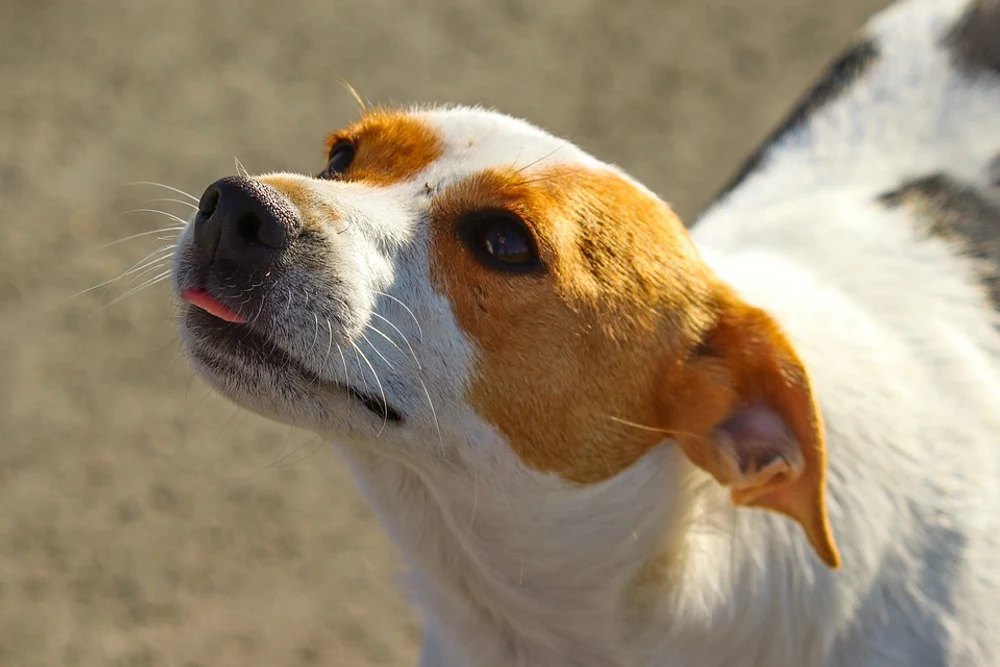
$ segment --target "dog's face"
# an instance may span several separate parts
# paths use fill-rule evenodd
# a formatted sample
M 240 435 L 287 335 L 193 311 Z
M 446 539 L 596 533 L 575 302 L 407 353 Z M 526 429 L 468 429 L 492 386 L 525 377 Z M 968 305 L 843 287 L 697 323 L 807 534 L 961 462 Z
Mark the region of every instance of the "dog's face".
M 560 478 L 568 488 L 603 483 L 640 461 L 653 446 L 680 446 L 691 461 L 731 488 L 735 501 L 781 511 L 798 520 L 825 562 L 837 563 L 823 500 L 824 453 L 820 420 L 805 371 L 785 338 L 766 314 L 740 301 L 702 262 L 683 227 L 664 203 L 619 170 L 526 123 L 483 110 L 452 109 L 403 112 L 376 110 L 328 139 L 328 164 L 317 177 L 288 174 L 222 179 L 208 188 L 176 251 L 175 285 L 187 304 L 180 324 L 185 348 L 200 374 L 231 399 L 257 412 L 420 467 L 462 476 Z

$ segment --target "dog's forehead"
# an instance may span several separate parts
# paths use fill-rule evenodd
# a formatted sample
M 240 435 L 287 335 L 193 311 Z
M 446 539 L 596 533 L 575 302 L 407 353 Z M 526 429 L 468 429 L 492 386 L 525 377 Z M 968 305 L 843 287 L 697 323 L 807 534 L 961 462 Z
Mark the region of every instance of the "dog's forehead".
M 410 113 L 431 128 L 442 142 L 442 154 L 429 168 L 430 175 L 440 176 L 469 174 L 489 169 L 526 170 L 548 167 L 554 164 L 570 164 L 601 169 L 604 164 L 578 147 L 570 140 L 555 136 L 528 122 L 500 113 L 478 108 L 460 107 L 421 110 Z

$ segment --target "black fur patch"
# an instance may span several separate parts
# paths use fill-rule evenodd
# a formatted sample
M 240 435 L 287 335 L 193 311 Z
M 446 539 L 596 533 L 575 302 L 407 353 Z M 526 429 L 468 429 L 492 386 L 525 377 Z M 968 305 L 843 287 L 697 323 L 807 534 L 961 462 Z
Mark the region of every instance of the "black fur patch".
M 878 59 L 879 51 L 877 44 L 871 38 L 857 43 L 829 65 L 816 83 L 798 102 L 784 120 L 743 163 L 737 172 L 715 197 L 713 201 L 718 201 L 735 189 L 748 177 L 762 167 L 772 147 L 786 136 L 799 130 L 815 112 L 829 104 L 852 85 Z
M 1000 308 L 1000 198 L 978 188 L 964 184 L 942 174 L 936 174 L 904 183 L 900 188 L 882 195 L 879 200 L 890 207 L 908 206 L 915 213 L 925 233 L 956 242 L 968 255 L 981 260 L 984 271 L 983 279 L 995 308 Z
M 953 53 L 959 66 L 968 71 L 973 72 L 985 69 L 1000 74 L 1000 0 L 975 0 L 964 13 L 946 38 L 946 43 Z

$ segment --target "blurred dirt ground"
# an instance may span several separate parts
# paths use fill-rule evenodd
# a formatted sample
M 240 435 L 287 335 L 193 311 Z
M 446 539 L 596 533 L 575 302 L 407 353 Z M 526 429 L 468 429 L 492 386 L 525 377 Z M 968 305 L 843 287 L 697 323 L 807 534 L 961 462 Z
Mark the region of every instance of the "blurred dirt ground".
M 180 356 L 171 319 L 174 305 L 165 282 L 108 306 L 120 289 L 70 295 L 115 276 L 164 243 L 154 235 L 99 250 L 107 242 L 172 224 L 166 218 L 123 211 L 153 206 L 185 216 L 185 209 L 169 202 L 143 203 L 170 192 L 123 183 L 157 180 L 198 194 L 211 180 L 234 171 L 234 156 L 252 171 L 320 169 L 324 133 L 353 119 L 356 104 L 336 80 L 344 76 L 374 102 L 479 102 L 525 117 L 632 171 L 690 217 L 804 88 L 816 71 L 883 0 L 527 0 L 240 2 L 197 0 L 0 0 L 0 470 L 0 667 L 328 665 L 409 665 L 415 658 L 420 623 L 393 583 L 399 563 L 335 456 L 321 442 L 238 411 L 207 391 Z

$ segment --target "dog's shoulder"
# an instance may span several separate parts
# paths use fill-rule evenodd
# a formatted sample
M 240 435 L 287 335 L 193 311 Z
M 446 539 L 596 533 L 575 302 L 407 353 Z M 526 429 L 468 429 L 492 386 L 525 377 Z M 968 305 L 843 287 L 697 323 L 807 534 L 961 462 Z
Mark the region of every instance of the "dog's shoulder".
M 801 225 L 820 227 L 838 206 L 830 203 L 847 199 L 868 225 L 879 225 L 879 218 L 898 220 L 902 215 L 919 235 L 943 237 L 965 252 L 1000 268 L 1000 0 L 905 0 L 876 15 L 824 72 L 801 100 L 695 220 L 695 227 L 722 224 L 729 230 L 752 225 L 764 210 L 783 206 L 803 210 Z M 992 280 L 990 286 L 994 301 L 1000 300 L 1000 287 Z

